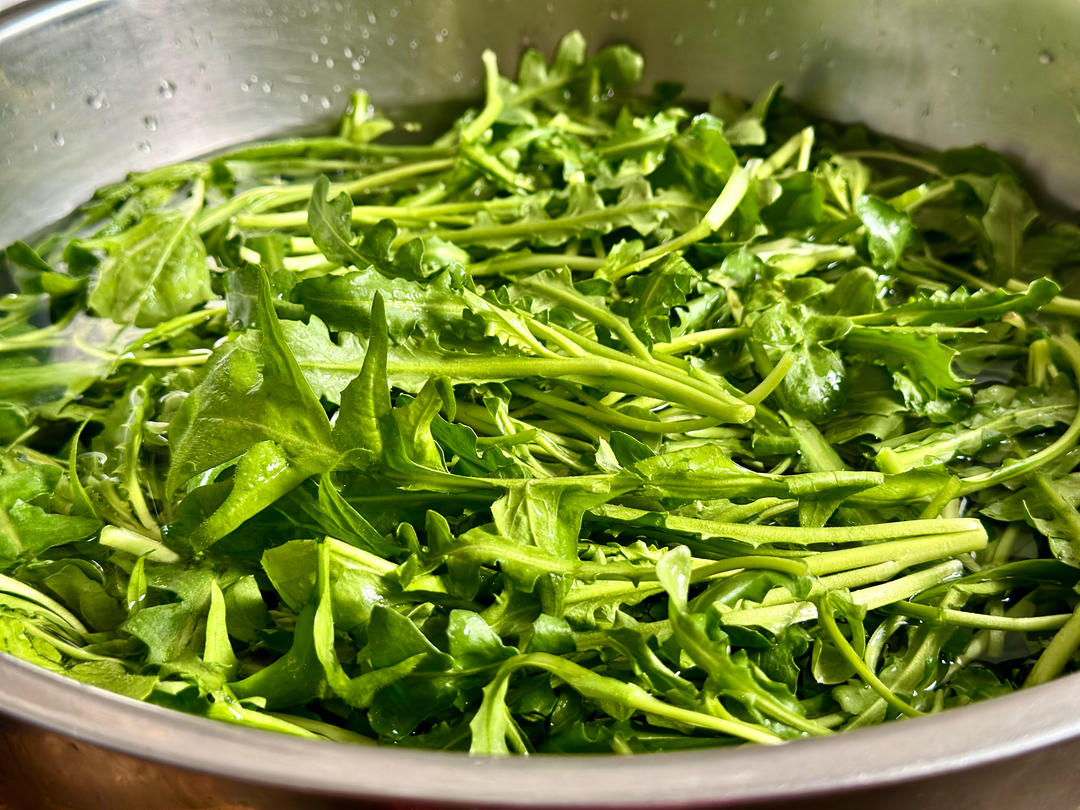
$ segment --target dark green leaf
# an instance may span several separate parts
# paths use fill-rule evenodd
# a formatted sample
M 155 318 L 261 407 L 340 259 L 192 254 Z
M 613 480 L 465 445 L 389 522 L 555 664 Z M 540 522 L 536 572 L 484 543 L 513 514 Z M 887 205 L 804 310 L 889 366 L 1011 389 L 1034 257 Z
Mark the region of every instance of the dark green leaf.
M 869 195 L 863 195 L 856 200 L 855 212 L 867 230 L 869 255 L 873 263 L 883 269 L 890 269 L 899 261 L 912 239 L 914 230 L 909 217 L 904 213 L 898 212 L 887 203 L 879 198 Z

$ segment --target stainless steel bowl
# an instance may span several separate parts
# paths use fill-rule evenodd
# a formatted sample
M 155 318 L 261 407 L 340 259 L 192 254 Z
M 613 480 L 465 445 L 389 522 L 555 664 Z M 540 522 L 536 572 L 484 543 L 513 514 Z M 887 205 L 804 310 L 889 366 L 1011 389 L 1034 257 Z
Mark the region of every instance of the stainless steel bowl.
M 326 123 L 337 114 L 350 87 L 365 86 L 383 107 L 431 118 L 434 102 L 459 102 L 477 95 L 479 51 L 491 45 L 510 66 L 525 42 L 549 49 L 566 30 L 580 27 L 592 42 L 629 41 L 647 54 L 648 79 L 681 79 L 694 97 L 722 88 L 748 97 L 780 78 L 790 95 L 826 117 L 863 122 L 905 139 L 941 146 L 981 141 L 1016 156 L 1051 198 L 1080 206 L 1080 8 L 1071 0 L 1041 0 L 1036 9 L 1023 0 L 666 0 L 552 0 L 546 3 L 517 0 L 231 0 L 0 2 L 0 243 L 26 235 L 63 216 L 98 186 L 137 169 L 196 156 L 235 143 Z M 0 744 L 0 803 L 22 808 L 210 808 L 420 806 L 495 807 L 1013 807 L 1076 810 L 1080 803 L 1080 676 L 942 715 L 771 749 L 747 748 L 625 758 L 589 757 L 491 760 L 447 754 L 307 742 L 180 715 L 98 691 L 0 656 L 0 710 L 7 716 Z

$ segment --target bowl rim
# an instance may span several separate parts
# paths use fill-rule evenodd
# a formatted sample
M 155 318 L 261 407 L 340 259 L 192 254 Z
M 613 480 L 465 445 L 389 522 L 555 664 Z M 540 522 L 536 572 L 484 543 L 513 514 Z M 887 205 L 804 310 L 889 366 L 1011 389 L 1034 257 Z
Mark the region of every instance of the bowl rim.
M 1063 706 L 1078 704 L 1080 672 L 1041 686 L 937 714 L 811 740 L 796 740 L 780 746 L 748 746 L 638 755 L 540 755 L 529 757 L 478 757 L 465 754 L 309 740 L 224 723 L 137 701 L 58 675 L 6 654 L 0 654 L 0 712 L 72 738 L 143 759 L 252 784 L 310 793 L 370 800 L 403 800 L 475 807 L 644 807 L 649 806 L 718 807 L 883 786 L 944 775 L 1028 753 L 1080 736 L 1080 714 L 1062 711 Z
M 941 776 L 1029 753 L 1080 736 L 1080 713 L 1066 709 L 1080 705 L 1080 672 L 1040 686 L 938 714 L 775 747 L 743 746 L 623 757 L 612 755 L 540 755 L 529 757 L 477 757 L 464 754 L 307 740 L 212 720 L 145 703 L 90 686 L 0 652 L 0 713 L 74 739 L 141 759 L 257 785 L 360 799 L 398 800 L 478 807 L 654 807 L 659 804 L 686 807 L 719 807 L 884 786 Z M 116 0 L 0 0 L 0 42 L 57 17 Z

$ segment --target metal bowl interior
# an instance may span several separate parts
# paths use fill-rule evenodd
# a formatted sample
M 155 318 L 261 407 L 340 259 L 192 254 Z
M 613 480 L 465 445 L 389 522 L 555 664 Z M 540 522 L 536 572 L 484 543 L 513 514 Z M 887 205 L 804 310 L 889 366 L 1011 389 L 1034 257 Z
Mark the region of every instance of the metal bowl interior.
M 491 45 L 508 66 L 526 42 L 550 51 L 560 34 L 579 27 L 594 44 L 626 40 L 647 54 L 647 80 L 680 79 L 695 98 L 720 88 L 750 97 L 775 80 L 784 80 L 789 94 L 823 116 L 866 122 L 880 131 L 937 147 L 982 142 L 1016 156 L 1049 196 L 1080 206 L 1080 54 L 1080 12 L 1067 0 L 1045 0 L 1034 15 L 1021 0 L 893 0 L 668 1 L 661 13 L 651 0 L 553 0 L 544 4 L 494 0 L 405 0 L 367 3 L 285 0 L 141 2 L 116 0 L 0 2 L 0 244 L 27 235 L 67 213 L 97 187 L 130 171 L 196 156 L 228 145 L 326 123 L 336 115 L 351 87 L 362 86 L 399 117 L 443 101 L 460 103 L 478 93 L 478 53 Z M 964 790 L 965 803 L 1073 808 L 1080 789 L 1080 771 L 1065 766 L 1047 780 L 1046 769 L 1080 752 L 1080 676 L 933 717 L 773 749 L 743 748 L 633 758 L 597 757 L 490 760 L 436 753 L 312 743 L 188 717 L 95 690 L 0 656 L 0 711 L 77 739 L 172 766 L 270 787 L 360 800 L 478 806 L 795 806 L 812 798 L 845 793 L 853 803 L 872 789 L 876 807 L 919 798 L 928 806 L 944 805 L 952 791 Z
M 771 748 L 746 746 L 732 749 L 638 756 L 544 756 L 529 758 L 477 758 L 459 754 L 314 742 L 215 722 L 140 703 L 45 672 L 6 656 L 0 656 L 0 677 L 5 687 L 0 709 L 72 738 L 169 766 L 305 796 L 304 807 L 372 806 L 507 807 L 684 807 L 857 808 L 908 808 L 916 796 L 928 807 L 952 807 L 960 796 L 968 806 L 1075 808 L 1080 778 L 1072 764 L 1080 751 L 1080 676 L 1072 676 L 1031 690 L 930 717 Z

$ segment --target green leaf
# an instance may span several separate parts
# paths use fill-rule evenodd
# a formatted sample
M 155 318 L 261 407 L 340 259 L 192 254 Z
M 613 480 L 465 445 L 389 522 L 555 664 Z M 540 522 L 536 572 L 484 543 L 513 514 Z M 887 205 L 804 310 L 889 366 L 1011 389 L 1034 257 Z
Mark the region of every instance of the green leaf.
M 426 274 L 423 269 L 423 245 L 418 239 L 391 254 L 391 247 L 397 234 L 397 226 L 389 220 L 383 220 L 363 230 L 359 240 L 354 235 L 351 223 L 352 202 L 344 191 L 328 202 L 329 179 L 323 174 L 315 183 L 308 207 L 308 225 L 313 241 L 327 259 L 341 265 L 351 265 L 361 269 L 371 267 L 389 278 L 423 278 Z
M 330 183 L 325 175 L 319 177 L 314 186 L 308 209 L 308 225 L 313 241 L 326 258 L 333 262 L 343 265 L 354 264 L 360 267 L 368 266 L 371 262 L 353 246 L 354 238 L 351 223 L 352 201 L 346 193 L 342 192 L 332 200 L 327 200 Z
M 343 115 L 339 132 L 339 136 L 355 143 L 366 143 L 377 138 L 393 129 L 393 123 L 388 119 L 375 116 L 368 94 L 360 89 L 352 93 L 348 104 Z
M 530 479 L 505 483 L 506 494 L 492 505 L 491 511 L 496 529 L 500 535 L 520 545 L 534 546 L 558 560 L 575 562 L 582 518 L 586 510 L 611 498 L 610 485 L 605 482 L 586 481 Z
M 1055 298 L 1060 291 L 1059 284 L 1048 278 L 1039 278 L 1032 282 L 1024 293 L 1009 293 L 999 287 L 993 290 L 979 290 L 971 294 L 963 287 L 948 293 L 937 291 L 929 295 L 923 295 L 879 313 L 859 317 L 857 321 L 861 324 L 894 323 L 901 326 L 928 325 L 932 324 L 951 325 L 977 321 L 993 321 L 1010 312 L 1025 314 L 1036 312 Z
M 349 705 L 359 708 L 368 708 L 374 700 L 378 692 L 408 674 L 425 659 L 424 654 L 416 654 L 392 665 L 364 673 L 354 678 L 348 676 L 339 660 L 335 645 L 335 628 L 333 612 L 333 593 L 331 581 L 330 544 L 324 542 L 318 546 L 318 601 L 313 626 L 313 642 L 316 654 L 323 668 L 329 688 Z
M 341 494 L 329 474 L 324 473 L 319 482 L 317 502 L 313 506 L 312 513 L 326 533 L 368 552 L 384 557 L 392 557 L 400 550 L 387 541 Z
M 60 665 L 61 657 L 55 648 L 29 632 L 26 623 L 12 616 L 0 615 L 0 651 L 51 671 L 64 671 Z
M 981 220 L 982 229 L 989 244 L 996 278 L 1006 279 L 1014 275 L 1019 265 L 1025 232 L 1038 215 L 1030 198 L 1013 175 L 1004 174 L 997 177 L 986 201 L 986 211 Z
M 228 635 L 249 644 L 255 637 L 256 633 L 266 627 L 268 615 L 266 605 L 255 577 L 250 575 L 240 577 L 223 591 L 224 598 L 227 630 Z
M 761 218 L 771 232 L 787 232 L 804 230 L 813 227 L 824 220 L 823 206 L 824 194 L 814 175 L 808 172 L 799 172 L 778 181 L 780 192 L 778 198 L 761 209 Z
M 315 615 L 315 607 L 310 605 L 302 609 L 297 617 L 291 645 L 286 653 L 255 673 L 242 680 L 229 684 L 230 688 L 238 699 L 259 697 L 269 709 L 303 706 L 309 701 L 323 696 L 326 686 L 324 673 L 315 651 L 313 626 Z
M 700 197 L 708 199 L 717 197 L 738 163 L 738 158 L 724 134 L 724 123 L 712 114 L 704 113 L 694 117 L 689 127 L 671 142 L 669 155 L 677 169 L 680 182 L 697 191 Z
M 461 667 L 467 669 L 497 664 L 517 654 L 517 648 L 506 646 L 481 616 L 466 610 L 455 610 L 450 612 L 447 633 L 450 654 Z
M 855 668 L 848 659 L 824 633 L 815 638 L 812 659 L 812 672 L 816 682 L 824 684 L 837 684 L 845 682 L 856 676 Z M 844 619 L 849 629 L 851 646 L 860 657 L 865 656 L 866 634 L 863 625 L 866 611 L 853 603 L 848 592 L 831 592 L 823 603 L 831 610 Z
M 642 173 L 649 174 L 660 164 L 664 150 L 676 135 L 679 121 L 686 115 L 677 109 L 662 111 L 651 117 L 634 116 L 627 107 L 618 115 L 613 133 L 596 146 L 598 153 L 608 160 L 627 163 L 633 162 Z
M 507 755 L 511 752 L 506 741 L 512 727 L 513 721 L 505 703 L 508 687 L 508 678 L 496 678 L 483 688 L 483 700 L 480 707 L 473 717 L 469 724 L 471 735 L 470 754 Z
M 188 567 L 182 564 L 166 564 L 146 563 L 146 558 L 140 558 L 145 577 L 136 592 L 129 592 L 129 607 L 133 610 L 120 629 L 138 639 L 146 645 L 148 662 L 156 664 L 174 662 L 190 652 L 199 639 L 197 632 L 211 602 L 214 573 L 208 566 Z M 176 599 L 162 604 L 147 604 L 146 599 L 152 590 L 174 593 Z
M 394 570 L 393 564 L 337 541 L 328 540 L 334 626 L 345 632 L 361 629 L 367 625 L 375 608 L 389 603 L 396 592 L 385 577 Z M 318 565 L 316 542 L 309 540 L 295 540 L 267 550 L 262 556 L 262 567 L 277 592 L 293 611 L 302 611 L 315 593 Z
M 169 439 L 172 450 L 167 486 L 172 493 L 191 477 L 238 457 L 258 444 L 263 455 L 278 448 L 278 458 L 273 465 L 280 497 L 287 489 L 287 480 L 296 484 L 313 473 L 332 466 L 335 459 L 327 416 L 306 382 L 288 346 L 272 306 L 269 289 L 264 278 L 260 294 L 260 330 L 257 337 L 251 332 L 225 345 L 212 358 L 205 377 L 186 398 L 169 425 Z M 258 476 L 258 459 L 253 459 L 249 468 L 251 475 Z M 250 514 L 265 506 L 253 503 Z M 255 502 L 265 500 L 253 492 Z M 237 499 L 245 495 L 243 490 L 236 492 Z M 283 457 L 288 467 L 279 465 Z
M 43 582 L 48 589 L 58 597 L 60 601 L 80 617 L 91 629 L 101 632 L 114 630 L 126 617 L 126 613 L 116 598 L 108 592 L 102 582 L 88 574 L 84 568 L 72 561 L 61 565 L 44 577 Z
M 195 226 L 195 208 L 157 212 L 147 216 L 135 226 L 118 234 L 93 241 L 92 246 L 101 248 L 105 254 L 91 285 L 88 305 L 98 315 L 122 324 L 151 327 L 188 312 L 212 297 L 206 249 Z
M 208 665 L 219 667 L 226 678 L 230 678 L 235 675 L 237 660 L 228 637 L 227 626 L 227 608 L 224 596 L 216 580 L 211 582 L 211 595 L 209 611 L 206 619 L 205 640 L 203 659 Z
M 765 144 L 767 137 L 764 122 L 773 102 L 779 93 L 781 87 L 780 83 L 775 83 L 758 96 L 750 107 L 728 123 L 720 108 L 716 110 L 727 124 L 725 131 L 728 141 L 735 146 L 759 146 Z M 732 109 L 730 101 L 725 106 L 728 110 Z
M 671 316 L 676 307 L 684 305 L 695 284 L 700 280 L 700 276 L 688 262 L 677 254 L 670 254 L 643 272 L 629 277 L 625 283 L 630 296 L 615 303 L 612 307 L 613 311 L 627 317 L 639 338 L 648 345 L 658 342 L 667 342 L 671 340 Z
M 853 324 L 845 318 L 812 314 L 805 305 L 782 301 L 748 315 L 752 337 L 778 361 L 782 352 L 792 354 L 792 364 L 781 385 L 785 403 L 793 412 L 811 419 L 821 420 L 834 413 L 845 395 L 846 368 L 841 355 L 829 346 L 850 333 Z
M 9 262 L 22 267 L 34 274 L 33 278 L 22 281 L 22 286 L 27 289 L 38 289 L 53 296 L 60 297 L 76 292 L 84 287 L 86 280 L 59 273 L 51 266 L 32 248 L 24 242 L 16 241 L 7 247 L 3 252 Z
M 0 569 L 7 569 L 20 559 L 35 556 L 51 548 L 85 539 L 99 530 L 102 523 L 95 518 L 54 513 L 48 507 L 48 496 L 56 487 L 61 477 L 60 468 L 51 466 L 31 466 L 19 471 L 0 475 Z
M 386 422 L 391 410 L 389 383 L 387 379 L 387 329 L 382 298 L 377 292 L 372 302 L 372 326 L 360 374 L 342 391 L 339 415 L 333 429 L 333 441 L 343 451 L 355 450 L 378 460 L 384 453 Z
M 419 658 L 414 676 L 402 678 L 380 690 L 369 714 L 369 720 L 376 731 L 391 738 L 400 738 L 412 731 L 424 718 L 436 713 L 453 701 L 458 693 L 451 681 L 440 678 L 433 674 L 448 671 L 454 660 L 448 655 L 439 651 L 410 619 L 393 610 L 379 606 L 374 609 L 368 631 L 370 665 L 376 670 L 399 667 L 411 659 Z
M 551 616 L 547 614 L 540 614 L 533 623 L 532 632 L 525 652 L 546 652 L 559 655 L 570 653 L 575 651 L 572 628 L 566 620 Z
M 680 610 L 685 610 L 687 605 L 691 571 L 691 557 L 689 549 L 685 546 L 678 546 L 665 553 L 658 562 L 656 568 L 657 578 L 667 593 L 673 604 Z
M 1039 430 L 1070 422 L 1076 410 L 1076 399 L 1073 390 L 1057 388 L 1049 395 L 1030 389 L 1018 391 L 999 386 L 985 392 L 977 401 L 975 412 L 964 420 L 933 430 L 895 437 L 879 445 L 876 460 L 878 468 L 889 473 L 898 473 L 913 469 L 945 464 L 960 456 L 969 458 L 976 457 L 985 449 L 1026 431 Z
M 891 370 L 904 371 L 919 386 L 928 393 L 960 391 L 969 381 L 956 375 L 952 365 L 956 354 L 955 350 L 947 348 L 936 336 L 905 327 L 888 328 L 855 326 L 843 340 L 846 347 L 882 363 Z
M 911 242 L 914 234 L 914 229 L 907 214 L 897 211 L 884 201 L 871 195 L 862 195 L 855 201 L 855 213 L 867 230 L 869 255 L 874 265 L 886 270 L 892 268 L 900 259 Z
M 78 664 L 67 671 L 70 676 L 84 683 L 104 689 L 137 700 L 146 700 L 152 693 L 159 680 L 155 675 L 130 674 L 119 661 L 104 660 L 102 661 L 89 661 Z

